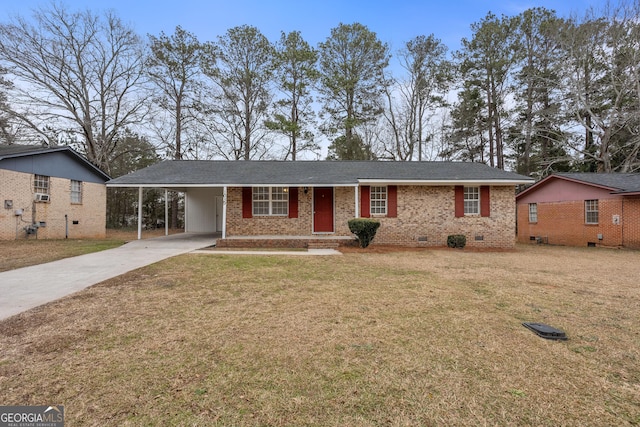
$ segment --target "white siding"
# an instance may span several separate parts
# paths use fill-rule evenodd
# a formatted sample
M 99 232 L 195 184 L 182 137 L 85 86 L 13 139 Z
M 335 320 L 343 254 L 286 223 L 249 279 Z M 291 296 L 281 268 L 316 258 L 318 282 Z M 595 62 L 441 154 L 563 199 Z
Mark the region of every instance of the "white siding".
M 217 212 L 216 205 L 216 198 L 222 196 L 222 188 L 198 188 L 188 190 L 186 216 L 187 232 L 209 233 L 222 231 L 217 226 L 220 222 L 217 217 L 222 217 L 222 212 Z

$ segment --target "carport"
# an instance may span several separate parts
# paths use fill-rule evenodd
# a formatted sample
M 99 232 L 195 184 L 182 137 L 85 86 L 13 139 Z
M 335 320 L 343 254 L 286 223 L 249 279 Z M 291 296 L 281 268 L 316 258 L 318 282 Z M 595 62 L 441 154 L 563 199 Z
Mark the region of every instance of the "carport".
M 164 189 L 164 213 L 165 235 L 169 235 L 169 212 L 168 191 L 183 193 L 185 200 L 184 227 L 185 233 L 205 233 L 209 234 L 216 233 L 225 238 L 225 209 L 226 187 L 199 184 L 175 186 L 168 184 L 121 184 L 108 182 L 106 187 L 119 188 L 138 188 L 138 207 L 143 205 L 144 189 Z M 138 208 L 137 220 L 138 240 L 142 237 L 143 210 Z

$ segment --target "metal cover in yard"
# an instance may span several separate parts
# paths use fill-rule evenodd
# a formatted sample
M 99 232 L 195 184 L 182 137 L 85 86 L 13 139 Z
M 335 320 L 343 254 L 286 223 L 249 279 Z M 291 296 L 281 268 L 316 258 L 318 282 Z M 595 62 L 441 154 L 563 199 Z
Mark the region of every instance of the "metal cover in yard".
M 521 324 L 534 332 L 539 336 L 547 339 L 558 340 L 566 340 L 568 339 L 565 332 L 545 324 L 539 323 L 533 323 L 525 322 Z

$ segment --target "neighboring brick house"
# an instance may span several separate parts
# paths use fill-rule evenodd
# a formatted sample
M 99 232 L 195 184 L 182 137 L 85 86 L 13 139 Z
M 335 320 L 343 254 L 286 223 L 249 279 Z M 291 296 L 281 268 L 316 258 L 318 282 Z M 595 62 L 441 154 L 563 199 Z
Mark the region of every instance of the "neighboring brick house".
M 476 163 L 446 162 L 288 161 L 174 161 L 160 163 L 108 182 L 106 186 L 138 188 L 141 199 L 143 188 L 162 188 L 186 193 L 185 230 L 189 232 L 218 232 L 222 234 L 218 246 L 269 245 L 311 247 L 329 242 L 333 244 L 355 239 L 347 224 L 348 220 L 357 217 L 371 217 L 380 219 L 381 225 L 373 243 L 418 246 L 445 246 L 449 234 L 464 234 L 470 247 L 511 248 L 515 243 L 515 186 L 534 182 L 529 178 Z
M 0 145 L 0 240 L 9 240 L 29 238 L 46 239 L 81 238 L 104 238 L 106 230 L 106 189 L 105 182 L 110 178 L 69 147 L 44 148 L 40 146 L 8 145 Z
M 640 248 L 640 174 L 602 173 L 557 173 L 538 182 L 517 195 L 518 242 L 543 242 L 551 244 L 578 246 L 602 246 Z

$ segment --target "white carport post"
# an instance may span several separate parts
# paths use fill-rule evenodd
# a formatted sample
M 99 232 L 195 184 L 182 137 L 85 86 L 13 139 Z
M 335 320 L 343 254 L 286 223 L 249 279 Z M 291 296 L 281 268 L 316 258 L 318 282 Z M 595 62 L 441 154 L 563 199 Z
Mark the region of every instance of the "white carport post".
M 189 214 L 189 210 L 188 193 L 184 191 L 184 227 L 183 231 L 186 233 L 187 232 L 189 228 L 187 227 L 189 226 L 188 222 Z
M 226 239 L 226 227 L 227 205 L 227 186 L 223 186 L 223 202 L 222 223 L 222 239 Z
M 142 226 L 142 212 L 143 194 L 143 190 L 142 186 L 139 187 L 138 204 L 138 240 L 142 239 L 141 238 Z
M 168 191 L 169 190 L 165 189 L 164 194 L 165 210 L 164 214 L 165 232 L 165 236 L 168 236 Z
M 359 216 L 359 208 L 360 210 L 359 203 L 359 186 L 357 185 L 356 184 L 354 194 L 355 192 L 355 218 L 358 218 Z

